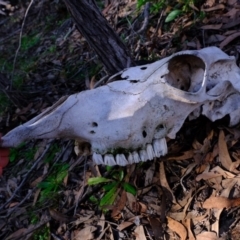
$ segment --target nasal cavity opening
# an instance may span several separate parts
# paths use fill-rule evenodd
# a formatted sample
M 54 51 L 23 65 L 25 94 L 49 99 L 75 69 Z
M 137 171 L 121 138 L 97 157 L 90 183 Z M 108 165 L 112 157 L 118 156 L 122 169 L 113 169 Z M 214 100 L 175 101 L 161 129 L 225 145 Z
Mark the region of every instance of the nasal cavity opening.
M 204 77 L 205 65 L 202 59 L 196 56 L 192 55 L 182 54 L 184 55 L 179 55 L 174 57 L 169 61 L 168 66 L 168 74 L 164 75 L 164 77 L 167 83 L 173 87 L 174 87 L 180 90 L 190 92 L 197 92 L 200 88 L 202 85 L 203 79 Z

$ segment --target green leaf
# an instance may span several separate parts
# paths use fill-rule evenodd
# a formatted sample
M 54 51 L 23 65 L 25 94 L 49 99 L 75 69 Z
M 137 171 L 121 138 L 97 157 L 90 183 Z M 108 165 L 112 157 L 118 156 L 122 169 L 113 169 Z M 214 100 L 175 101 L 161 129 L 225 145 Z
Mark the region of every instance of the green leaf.
M 124 171 L 122 170 L 120 170 L 119 175 L 119 181 L 122 181 L 124 177 Z
M 101 183 L 113 181 L 110 179 L 109 179 L 102 177 L 92 177 L 94 178 L 89 178 L 88 181 L 88 185 L 95 185 Z
M 120 183 L 115 181 L 113 182 L 112 182 L 108 184 L 107 184 L 102 187 L 106 192 L 109 191 L 117 185 Z
M 136 188 L 132 185 L 128 183 L 123 183 L 122 186 L 125 191 L 130 193 L 135 196 L 137 193 L 137 192 Z
M 115 170 L 112 174 L 111 177 L 118 181 L 122 181 L 124 177 L 124 171 L 121 169 L 117 169 L 119 170 Z
M 178 9 L 171 11 L 166 18 L 165 21 L 167 23 L 174 20 L 174 19 L 182 13 L 182 11 Z
M 106 172 L 107 170 L 108 172 L 112 170 L 113 168 L 113 166 L 108 166 L 107 164 L 106 168 Z
M 99 206 L 100 204 L 100 208 L 101 207 L 108 205 L 112 205 L 114 202 L 116 198 L 118 191 L 117 193 L 118 185 L 116 185 L 116 186 L 106 193 L 101 200 Z
M 50 182 L 41 182 L 37 184 L 37 187 L 40 188 L 44 189 L 51 188 L 52 188 L 52 185 L 54 185 Z
M 98 199 L 94 196 L 90 196 L 89 200 L 93 203 L 97 204 L 98 203 Z

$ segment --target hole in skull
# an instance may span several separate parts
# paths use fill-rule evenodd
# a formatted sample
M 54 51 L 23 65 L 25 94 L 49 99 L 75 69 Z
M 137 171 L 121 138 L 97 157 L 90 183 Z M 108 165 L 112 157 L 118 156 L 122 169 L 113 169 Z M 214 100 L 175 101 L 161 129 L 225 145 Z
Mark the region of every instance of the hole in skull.
M 169 111 L 169 107 L 167 105 L 163 105 L 165 111 Z
M 116 81 L 126 80 L 130 77 L 128 76 L 127 76 L 123 78 L 122 76 L 122 72 L 119 74 L 115 75 L 112 77 L 110 77 L 106 83 L 106 84 Z
M 156 128 L 157 129 L 163 129 L 164 128 L 163 124 L 159 124 Z
M 130 80 L 131 83 L 138 83 L 140 81 L 136 80 Z
M 99 125 L 95 122 L 92 122 L 92 127 L 97 127 Z
M 91 132 L 90 130 L 90 134 L 95 134 L 95 131 L 92 130 Z
M 140 69 L 142 70 L 146 70 L 148 68 L 146 67 L 141 67 Z
M 193 55 L 182 54 L 174 57 L 169 61 L 168 66 L 169 73 L 165 75 L 164 76 L 168 84 L 183 91 L 196 92 L 200 89 L 204 76 L 205 65 L 203 61 L 198 57 Z
M 142 131 L 142 135 L 145 139 L 147 135 L 147 132 L 144 130 Z

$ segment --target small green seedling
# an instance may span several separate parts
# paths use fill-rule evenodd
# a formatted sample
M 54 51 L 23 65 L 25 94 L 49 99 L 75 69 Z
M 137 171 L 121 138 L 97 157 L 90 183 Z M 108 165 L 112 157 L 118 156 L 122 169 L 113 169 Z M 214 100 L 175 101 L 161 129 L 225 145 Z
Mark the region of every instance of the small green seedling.
M 67 176 L 68 172 L 69 165 L 67 164 L 56 164 L 53 169 L 53 172 L 43 181 L 38 184 L 38 189 L 39 187 L 42 191 L 41 192 L 41 196 L 39 201 L 42 202 L 46 199 L 53 199 L 57 194 L 62 185 L 62 183 L 65 177 Z
M 10 150 L 10 154 L 9 158 L 10 162 L 14 162 L 15 161 L 22 158 L 28 161 L 30 161 L 34 159 L 34 156 L 37 150 L 37 148 L 36 147 L 32 148 L 28 148 L 27 149 L 25 141 L 19 145 L 19 146 L 15 148 L 11 148 Z
M 110 178 L 101 177 L 97 177 L 89 178 L 88 183 L 88 185 L 94 185 L 103 184 L 102 188 L 104 192 L 104 194 L 102 198 L 99 203 L 99 206 L 104 210 L 108 210 L 104 207 L 111 205 L 113 205 L 120 190 L 123 189 L 127 192 L 132 193 L 130 194 L 136 195 L 137 192 L 135 187 L 129 183 L 125 182 L 124 179 L 125 175 L 123 169 L 113 170 L 112 171 L 111 167 L 107 167 L 107 171 L 110 171 Z M 94 202 L 96 202 L 96 198 L 92 196 L 90 199 L 94 200 Z

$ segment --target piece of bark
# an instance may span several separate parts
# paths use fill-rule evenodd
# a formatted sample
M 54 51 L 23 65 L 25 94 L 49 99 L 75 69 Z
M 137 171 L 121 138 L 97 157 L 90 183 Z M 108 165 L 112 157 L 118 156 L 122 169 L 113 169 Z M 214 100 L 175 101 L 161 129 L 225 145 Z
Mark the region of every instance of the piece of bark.
M 134 65 L 130 55 L 127 49 L 119 37 L 107 21 L 103 16 L 94 1 L 95 0 L 84 0 L 80 1 L 76 0 L 64 0 L 64 1 L 76 24 L 77 28 L 80 32 L 86 39 L 91 47 L 95 50 L 97 54 L 109 73 L 112 74 L 116 73 L 126 68 Z

